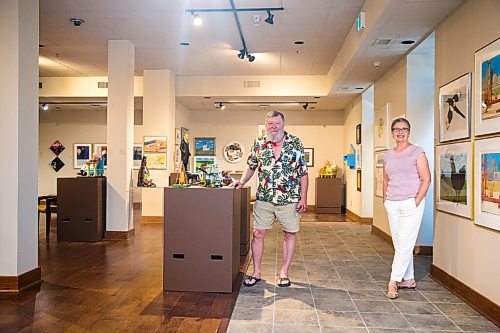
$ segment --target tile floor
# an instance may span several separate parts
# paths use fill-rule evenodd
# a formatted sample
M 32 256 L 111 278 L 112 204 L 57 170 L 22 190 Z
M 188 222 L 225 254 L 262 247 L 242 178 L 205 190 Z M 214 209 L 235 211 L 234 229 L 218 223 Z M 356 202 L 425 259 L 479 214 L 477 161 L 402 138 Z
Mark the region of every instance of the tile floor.
M 293 287 L 285 288 L 276 287 L 276 275 L 280 268 L 282 252 L 282 238 L 278 226 L 267 234 L 263 262 L 263 280 L 251 288 L 242 286 L 228 328 L 229 333 L 252 332 L 299 332 L 304 333 L 317 332 L 500 332 L 498 327 L 482 316 L 428 276 L 429 269 L 432 257 L 420 256 L 415 257 L 415 269 L 418 286 L 416 290 L 400 291 L 400 299 L 388 300 L 384 293 L 389 274 L 393 251 L 391 247 L 379 237 L 371 233 L 371 226 L 354 223 L 302 223 L 295 254 L 290 273 Z M 252 272 L 251 265 L 248 274 Z

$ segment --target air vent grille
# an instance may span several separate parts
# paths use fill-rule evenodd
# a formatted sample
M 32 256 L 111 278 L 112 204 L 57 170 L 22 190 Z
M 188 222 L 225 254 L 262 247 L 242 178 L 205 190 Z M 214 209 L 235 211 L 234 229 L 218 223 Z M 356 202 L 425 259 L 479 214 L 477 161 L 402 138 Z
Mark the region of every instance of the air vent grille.
M 98 88 L 108 88 L 108 82 L 98 82 Z
M 393 40 L 389 38 L 377 38 L 372 45 L 379 48 L 389 48 Z
M 244 87 L 247 88 L 255 88 L 260 87 L 260 81 L 244 81 Z

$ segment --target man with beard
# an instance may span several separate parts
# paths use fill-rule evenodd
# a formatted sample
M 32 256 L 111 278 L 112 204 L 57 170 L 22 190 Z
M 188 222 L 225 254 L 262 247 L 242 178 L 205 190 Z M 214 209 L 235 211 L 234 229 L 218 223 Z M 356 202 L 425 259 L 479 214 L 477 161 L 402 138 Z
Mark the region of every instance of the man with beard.
M 277 285 L 282 288 L 292 285 L 288 276 L 289 267 L 294 253 L 296 241 L 295 234 L 299 231 L 300 213 L 304 212 L 307 208 L 308 173 L 302 143 L 299 138 L 289 134 L 284 130 L 285 120 L 282 113 L 274 111 L 266 115 L 265 123 L 267 135 L 256 139 L 250 153 L 245 170 L 240 180 L 232 184 L 233 188 L 241 188 L 248 182 L 257 169 L 259 182 L 254 207 L 254 227 L 252 243 L 253 273 L 246 277 L 243 284 L 248 287 L 253 286 L 261 280 L 261 263 L 264 246 L 264 238 L 267 230 L 271 228 L 276 218 L 280 221 L 284 239 L 283 248 L 283 261 Z

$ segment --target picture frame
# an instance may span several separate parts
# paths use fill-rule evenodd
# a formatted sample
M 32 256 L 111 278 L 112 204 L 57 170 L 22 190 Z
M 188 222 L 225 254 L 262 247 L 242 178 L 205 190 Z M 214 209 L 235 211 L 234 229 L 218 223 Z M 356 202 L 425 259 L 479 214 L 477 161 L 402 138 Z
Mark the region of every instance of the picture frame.
M 208 166 L 215 165 L 216 163 L 216 159 L 215 157 L 203 156 L 195 156 L 194 159 L 194 168 L 195 172 L 201 172 L 200 169 L 201 166 Z
M 473 198 L 473 167 L 472 142 L 462 142 L 436 146 L 436 196 L 436 209 L 448 213 L 465 217 L 470 219 L 472 218 Z
M 183 140 L 186 134 L 190 135 L 189 134 L 189 129 L 184 127 L 181 127 L 181 141 Z
M 304 148 L 304 155 L 306 162 L 306 166 L 309 167 L 314 167 L 314 148 Z
M 362 146 L 360 143 L 357 147 L 356 152 L 356 168 L 358 169 L 362 169 Z
M 163 153 L 144 153 L 143 157 L 145 155 L 147 159 L 146 164 L 147 168 L 153 170 L 163 170 L 167 169 L 167 154 Z
M 181 157 L 180 145 L 175 144 L 174 157 L 174 172 L 179 172 L 180 169 Z
M 92 144 L 86 144 L 76 143 L 73 145 L 74 167 L 76 169 L 80 169 L 84 164 L 87 161 L 91 158 L 92 154 Z
M 231 141 L 224 146 L 223 151 L 223 155 L 224 159 L 230 163 L 237 163 L 241 161 L 243 159 L 244 155 L 244 148 L 242 144 L 236 141 Z
M 385 103 L 385 104 L 374 110 L 374 150 L 384 150 L 388 148 L 389 131 L 389 127 L 388 120 L 390 109 L 390 103 Z
M 94 144 L 93 149 L 93 154 L 91 155 L 97 154 L 99 157 L 104 159 L 104 168 L 107 168 L 107 144 L 105 143 L 101 144 L 101 143 L 97 144 Z
M 356 127 L 356 144 L 361 144 L 361 124 L 357 124 Z
M 475 188 L 474 189 L 475 196 L 474 205 L 474 224 L 500 231 L 500 136 L 488 139 L 476 140 L 474 148 L 474 161 L 478 164 L 475 168 L 474 177 Z
M 144 154 L 151 153 L 167 153 L 167 137 L 165 136 L 144 136 L 144 145 L 143 152 Z
M 141 144 L 134 144 L 133 147 L 133 169 L 139 169 L 141 165 L 142 161 L 143 151 L 143 145 Z
M 56 156 L 58 156 L 65 150 L 65 146 L 58 140 L 55 140 L 49 148 Z
M 475 80 L 474 84 L 475 128 L 475 136 L 500 132 L 500 83 L 493 78 L 500 76 L 500 38 L 475 52 Z
M 213 137 L 198 137 L 194 139 L 195 145 L 195 155 L 198 156 L 215 156 L 216 154 L 215 138 Z
M 179 128 L 175 128 L 175 145 L 180 145 L 182 138 L 181 133 L 181 129 Z
M 447 142 L 471 137 L 471 87 L 472 73 L 466 73 L 439 88 L 439 142 Z
M 385 154 L 386 152 L 387 154 L 387 150 L 381 150 L 379 151 L 375 151 L 374 155 L 375 167 L 378 168 L 383 168 L 383 158 Z
M 375 196 L 383 198 L 383 167 L 376 167 L 375 170 L 375 177 L 374 181 L 375 191 L 374 190 Z
M 362 170 L 360 170 L 358 169 L 356 173 L 357 190 L 359 192 L 361 192 L 361 180 Z

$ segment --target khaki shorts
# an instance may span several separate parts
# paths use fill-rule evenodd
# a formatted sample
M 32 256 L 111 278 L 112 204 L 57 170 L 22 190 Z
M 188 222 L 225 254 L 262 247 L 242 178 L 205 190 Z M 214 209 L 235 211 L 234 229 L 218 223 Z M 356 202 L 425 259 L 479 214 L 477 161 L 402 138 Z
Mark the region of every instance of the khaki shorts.
M 279 221 L 283 230 L 291 233 L 295 233 L 299 231 L 299 225 L 301 218 L 301 214 L 296 211 L 298 203 L 294 203 L 282 205 L 276 205 L 272 203 L 256 200 L 254 206 L 253 212 L 254 218 L 254 225 L 255 229 L 271 229 L 276 217 Z

